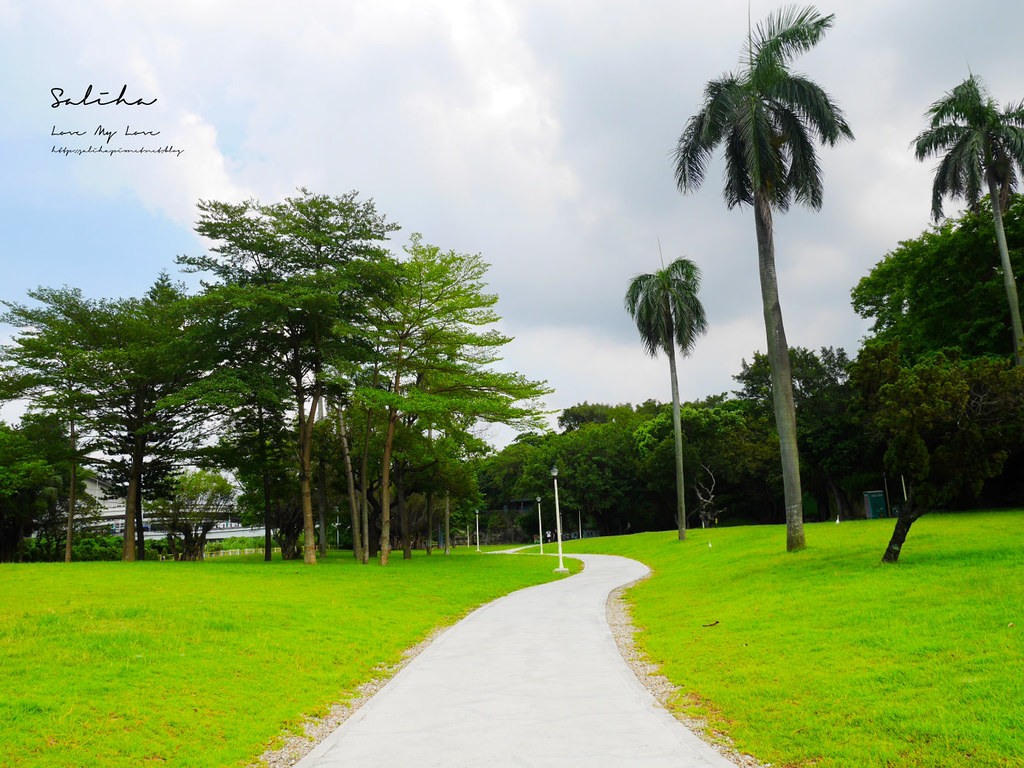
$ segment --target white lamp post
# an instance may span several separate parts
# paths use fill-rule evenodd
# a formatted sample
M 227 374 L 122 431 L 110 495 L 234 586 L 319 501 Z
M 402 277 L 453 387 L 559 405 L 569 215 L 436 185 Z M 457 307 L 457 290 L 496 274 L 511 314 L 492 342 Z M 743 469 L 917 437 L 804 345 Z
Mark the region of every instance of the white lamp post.
M 479 520 L 479 510 L 477 509 L 475 510 L 476 520 L 476 551 L 480 552 Z
M 553 478 L 556 512 L 556 527 L 558 547 L 559 565 L 555 570 L 556 573 L 569 573 L 568 569 L 564 567 L 563 560 L 560 512 L 558 494 L 557 480 L 558 470 L 554 465 L 550 471 Z
M 538 516 L 538 538 L 540 546 L 540 554 L 544 555 L 543 546 L 544 533 L 543 529 L 541 513 L 541 496 L 536 497 Z

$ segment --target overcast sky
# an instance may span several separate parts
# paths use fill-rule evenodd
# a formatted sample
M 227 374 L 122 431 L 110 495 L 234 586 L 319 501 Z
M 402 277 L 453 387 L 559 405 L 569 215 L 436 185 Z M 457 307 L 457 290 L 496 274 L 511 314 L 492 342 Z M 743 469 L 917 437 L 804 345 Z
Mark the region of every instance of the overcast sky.
M 3 234 L 1 299 L 21 301 L 34 286 L 75 285 L 92 297 L 140 295 L 164 269 L 178 277 L 175 255 L 203 253 L 205 245 L 193 232 L 198 199 L 278 201 L 301 186 L 330 195 L 356 189 L 403 228 L 392 241 L 396 251 L 417 231 L 429 243 L 486 257 L 504 331 L 516 339 L 506 350 L 505 367 L 551 384 L 553 411 L 586 401 L 614 403 L 669 399 L 667 362 L 647 357 L 621 299 L 632 276 L 659 268 L 658 239 L 667 261 L 686 254 L 704 270 L 701 294 L 711 328 L 679 370 L 683 400 L 732 390 L 741 360 L 765 348 L 752 211 L 725 207 L 718 161 L 700 191 L 684 196 L 675 188 L 670 157 L 685 122 L 699 107 L 705 82 L 737 67 L 748 24 L 748 2 L 553 0 L 293 0 L 289 2 L 182 0 L 175 2 L 0 0 L 0 64 L 5 78 L 0 127 L 0 230 Z M 857 140 L 821 152 L 826 202 L 819 213 L 794 209 L 774 221 L 781 299 L 789 342 L 804 347 L 841 346 L 854 355 L 867 326 L 850 308 L 849 289 L 888 251 L 927 228 L 933 162 L 917 163 L 910 148 L 928 106 L 974 71 L 1001 104 L 1024 99 L 1021 41 L 1024 6 L 1019 0 L 842 1 L 817 6 L 837 18 L 818 48 L 796 60 L 793 68 L 821 84 L 844 110 Z M 53 106 L 52 88 L 78 102 L 91 84 L 93 97 L 156 101 L 148 106 Z M 63 154 L 53 149 L 91 147 L 174 152 Z M 754 24 L 778 5 L 752 0 Z M 108 142 L 95 131 L 116 131 Z

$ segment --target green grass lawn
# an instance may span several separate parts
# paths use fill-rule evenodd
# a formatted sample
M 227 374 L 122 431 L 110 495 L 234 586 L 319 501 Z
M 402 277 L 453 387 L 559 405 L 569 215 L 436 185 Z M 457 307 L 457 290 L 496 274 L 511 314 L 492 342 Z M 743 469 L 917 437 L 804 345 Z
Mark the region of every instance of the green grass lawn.
M 0 766 L 136 767 L 141 765 L 230 766 L 252 761 L 282 729 L 299 725 L 303 715 L 317 715 L 377 674 L 374 669 L 400 661 L 402 651 L 420 641 L 436 626 L 450 624 L 471 609 L 510 591 L 555 578 L 548 558 L 478 555 L 463 548 L 450 557 L 419 553 L 409 562 L 394 554 L 388 568 L 356 565 L 349 554 L 334 553 L 315 568 L 278 560 L 266 565 L 260 556 L 220 558 L 203 563 L 98 563 L 4 565 L 0 567 Z
M 925 516 L 914 525 L 897 566 L 883 566 L 879 562 L 895 523 L 887 520 L 807 525 L 807 551 L 787 555 L 784 527 L 749 527 L 691 531 L 687 542 L 677 542 L 675 532 L 567 542 L 564 550 L 627 555 L 651 565 L 655 576 L 630 592 L 640 645 L 672 681 L 687 691 L 674 705 L 707 718 L 713 727 L 729 734 L 739 749 L 778 766 L 865 767 L 1024 766 L 1024 511 Z

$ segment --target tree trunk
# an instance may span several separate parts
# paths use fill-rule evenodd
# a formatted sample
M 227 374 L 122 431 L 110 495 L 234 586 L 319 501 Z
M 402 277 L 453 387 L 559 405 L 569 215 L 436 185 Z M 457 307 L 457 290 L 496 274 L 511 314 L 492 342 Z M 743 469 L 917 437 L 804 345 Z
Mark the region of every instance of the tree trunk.
M 264 550 L 264 561 L 269 563 L 272 559 L 273 543 L 271 518 L 272 520 L 272 506 L 269 482 L 269 473 L 264 459 L 262 474 L 263 486 L 264 512 Z
M 343 458 L 345 466 L 353 542 L 353 557 L 360 562 L 364 562 L 362 536 L 358 506 L 357 505 L 354 479 L 345 423 L 342 408 L 338 404 L 337 411 L 338 422 Z
M 135 519 L 137 500 L 141 491 L 141 483 L 142 463 L 139 457 L 139 439 L 135 437 L 135 445 L 129 469 L 129 480 L 125 505 L 125 524 L 123 534 L 123 548 L 122 559 L 126 562 L 134 562 L 136 558 L 135 525 Z
M 924 513 L 909 513 L 902 511 L 897 519 L 893 534 L 882 559 L 883 563 L 896 563 L 898 559 L 912 524 Z
M 677 499 L 676 517 L 678 530 L 678 540 L 682 541 L 686 539 L 686 519 L 683 452 L 680 409 L 676 363 L 674 349 L 674 341 L 670 335 L 670 344 L 665 351 L 669 358 L 672 395 L 672 412 L 675 448 L 675 463 Z
M 65 554 L 65 563 L 72 563 L 72 550 L 74 515 L 75 511 L 77 482 L 77 451 L 75 422 L 72 418 L 70 422 L 70 442 L 71 452 L 70 475 L 70 484 L 68 502 L 68 518 Z
M 1024 332 L 1020 312 L 1020 307 L 1015 278 L 1009 256 L 997 186 L 991 175 L 988 180 L 990 191 L 990 197 L 1003 277 L 1004 287 L 1006 292 L 1010 313 L 1014 347 L 1014 358 L 1016 366 L 1024 368 Z
M 444 555 L 451 555 L 450 513 L 450 492 L 446 492 L 444 523 Z
M 802 551 L 806 546 L 803 525 L 802 496 L 800 481 L 795 412 L 789 354 L 778 293 L 770 202 L 762 191 L 755 192 L 754 206 L 761 289 L 772 384 L 774 411 L 779 440 L 784 488 L 787 535 L 787 552 Z
M 263 410 L 261 405 L 257 402 L 257 416 L 259 448 L 262 484 L 264 521 L 264 561 L 269 563 L 272 559 L 273 542 L 272 533 L 272 510 L 269 473 L 267 465 L 265 426 Z
M 141 492 L 137 495 L 135 501 L 136 541 L 136 558 L 141 561 L 145 561 L 145 535 L 142 504 L 142 497 Z
M 433 544 L 432 534 L 433 516 L 433 495 L 432 491 L 428 491 L 426 501 L 427 527 L 427 533 L 425 545 L 426 553 L 430 557 Z
M 384 452 L 382 465 L 381 512 L 382 517 L 380 547 L 380 563 L 383 567 L 387 565 L 390 552 L 390 510 L 391 498 L 390 487 L 391 461 L 393 441 L 398 414 L 394 409 L 389 409 L 388 416 L 388 425 L 384 445 Z
M 326 459 L 321 449 L 318 461 L 317 496 L 319 523 L 319 536 L 318 549 L 321 556 L 326 556 L 327 546 L 327 534 L 326 530 L 327 526 L 326 518 L 327 506 L 327 500 Z
M 360 479 L 361 489 L 360 493 L 361 511 L 361 519 L 363 538 L 363 563 L 368 564 L 371 555 L 370 550 L 369 502 L 367 489 L 368 483 L 368 452 L 371 433 L 372 412 L 370 408 L 366 408 L 366 428 L 364 436 L 364 444 L 361 458 Z M 375 367 L 373 384 L 375 388 L 378 380 L 378 373 Z
M 309 564 L 316 564 L 316 547 L 312 508 L 311 479 L 311 456 L 312 430 L 317 406 L 318 396 L 314 396 L 307 416 L 301 391 L 302 385 L 300 380 L 296 388 L 299 425 L 299 474 L 304 536 L 304 563 Z

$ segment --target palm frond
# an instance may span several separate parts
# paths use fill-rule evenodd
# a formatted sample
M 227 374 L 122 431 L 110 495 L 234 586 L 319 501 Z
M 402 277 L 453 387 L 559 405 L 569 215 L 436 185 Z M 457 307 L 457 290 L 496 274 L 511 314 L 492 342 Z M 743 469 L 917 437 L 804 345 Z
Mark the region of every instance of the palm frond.
M 698 189 L 705 177 L 707 167 L 713 155 L 715 147 L 722 141 L 736 107 L 737 82 L 734 76 L 728 74 L 709 82 L 705 88 L 705 99 L 701 110 L 688 121 L 674 151 L 675 165 L 675 177 L 678 188 L 683 192 Z
M 789 156 L 789 168 L 787 176 L 787 186 L 797 201 L 815 210 L 819 210 L 823 202 L 823 190 L 820 167 L 818 163 L 814 145 L 806 129 L 805 123 L 792 110 L 776 110 L 775 119 L 782 133 L 786 138 L 786 146 Z
M 723 192 L 728 209 L 744 204 L 753 204 L 753 187 L 746 161 L 747 155 L 744 146 L 743 138 L 736 128 L 730 132 L 725 144 L 725 184 Z
M 821 142 L 833 146 L 842 139 L 853 139 L 854 135 L 841 108 L 831 98 L 825 90 L 815 83 L 802 75 L 793 74 L 782 80 L 766 95 L 773 100 L 781 101 L 800 116 L 801 120 L 812 128 Z
M 797 55 L 810 50 L 821 40 L 834 21 L 834 15 L 823 16 L 812 6 L 801 8 L 791 6 L 780 9 L 758 24 L 753 39 L 747 44 L 753 47 L 745 52 L 752 65 L 751 80 L 760 79 L 757 72 L 783 67 Z

